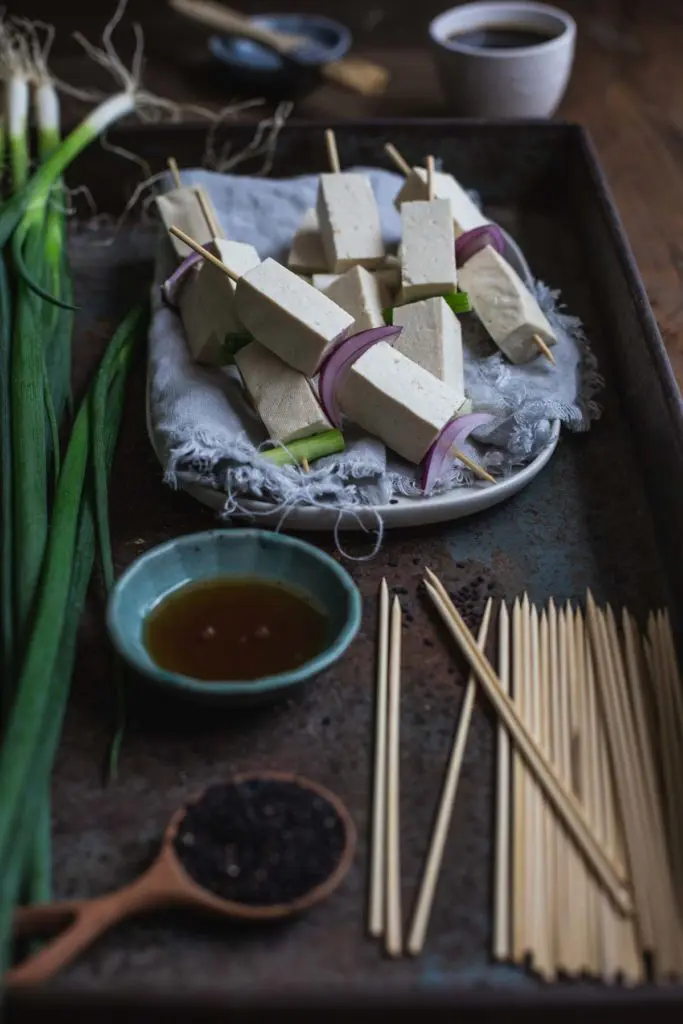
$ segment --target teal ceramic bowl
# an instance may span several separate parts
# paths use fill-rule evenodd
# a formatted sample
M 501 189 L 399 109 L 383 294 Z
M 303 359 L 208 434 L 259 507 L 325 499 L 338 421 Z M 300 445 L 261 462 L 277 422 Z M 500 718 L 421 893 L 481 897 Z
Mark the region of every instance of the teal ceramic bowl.
M 137 671 L 159 686 L 196 700 L 214 704 L 255 704 L 277 699 L 286 691 L 301 685 L 326 669 L 342 656 L 356 634 L 361 620 L 361 600 L 359 591 L 347 572 L 333 559 L 312 545 L 286 535 L 252 529 L 210 531 L 180 537 L 151 550 L 134 562 L 118 581 L 110 596 L 107 612 L 107 624 L 112 641 L 119 654 Z M 324 651 L 295 670 L 255 680 L 208 682 L 165 670 L 155 663 L 147 651 L 143 638 L 145 620 L 160 602 L 184 585 L 204 580 L 226 577 L 246 578 L 283 583 L 304 594 L 328 617 L 328 637 Z

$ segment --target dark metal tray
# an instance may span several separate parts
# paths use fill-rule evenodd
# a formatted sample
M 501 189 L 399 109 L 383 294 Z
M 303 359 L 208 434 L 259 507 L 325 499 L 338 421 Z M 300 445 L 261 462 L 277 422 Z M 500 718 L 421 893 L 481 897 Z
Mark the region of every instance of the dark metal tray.
M 582 316 L 606 380 L 603 417 L 587 435 L 565 436 L 551 464 L 529 488 L 508 503 L 453 525 L 388 533 L 381 553 L 371 562 L 348 563 L 366 599 L 362 630 L 348 657 L 298 698 L 273 708 L 243 713 L 210 713 L 149 696 L 142 682 L 131 680 L 128 724 L 118 781 L 103 790 L 100 770 L 112 720 L 108 649 L 96 587 L 85 619 L 72 700 L 54 780 L 55 890 L 60 897 L 100 895 L 130 880 L 152 859 L 170 811 L 208 783 L 244 769 L 273 768 L 303 772 L 334 788 L 348 804 L 360 830 L 361 844 L 348 881 L 332 900 L 293 925 L 241 930 L 209 919 L 172 915 L 135 921 L 107 936 L 43 990 L 11 997 L 10 1018 L 26 1019 L 49 1012 L 147 1019 L 150 1013 L 207 1019 L 229 1008 L 238 1016 L 287 1004 L 307 1016 L 393 1013 L 481 1017 L 509 1011 L 587 1015 L 591 1007 L 680 1009 L 683 989 L 629 991 L 568 984 L 543 987 L 520 970 L 490 962 L 493 721 L 483 705 L 476 712 L 426 951 L 419 960 L 387 961 L 364 933 L 376 588 L 383 574 L 402 595 L 406 614 L 402 724 L 402 840 L 405 911 L 411 907 L 449 743 L 463 691 L 463 676 L 418 591 L 422 565 L 431 564 L 456 591 L 466 589 L 473 614 L 489 592 L 510 597 L 527 588 L 535 600 L 582 598 L 587 587 L 616 606 L 626 603 L 639 614 L 656 604 L 669 603 L 680 626 L 683 569 L 683 419 L 679 393 L 605 182 L 584 131 L 565 124 L 431 121 L 338 125 L 337 134 L 343 163 L 383 164 L 382 144 L 393 140 L 411 161 L 437 152 L 462 182 L 478 188 L 497 217 L 514 232 L 536 273 L 561 290 L 570 310 Z M 111 503 L 117 569 L 165 538 L 213 525 L 212 513 L 164 486 L 144 426 L 144 367 L 141 360 L 132 380 L 122 437 L 112 478 Z M 87 231 L 74 232 L 72 251 L 82 305 L 76 376 L 81 380 L 117 317 L 148 285 L 153 232 L 139 224 L 122 227 L 111 245 L 103 246 Z M 202 129 L 178 127 L 120 130 L 111 141 L 145 157 L 157 171 L 171 153 L 183 166 L 201 161 L 205 138 Z M 139 172 L 110 154 L 94 149 L 73 168 L 72 184 L 87 182 L 101 210 L 120 213 Z M 320 127 L 291 124 L 280 136 L 273 174 L 307 173 L 324 163 Z M 245 144 L 254 129 L 231 129 L 236 148 Z M 368 542 L 354 536 L 346 545 L 360 555 Z

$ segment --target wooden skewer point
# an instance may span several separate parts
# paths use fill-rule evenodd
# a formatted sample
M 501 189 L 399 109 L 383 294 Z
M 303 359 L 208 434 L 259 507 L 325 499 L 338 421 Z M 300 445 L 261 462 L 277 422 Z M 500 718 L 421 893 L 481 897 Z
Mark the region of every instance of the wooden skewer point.
M 175 225 L 171 225 L 168 232 L 182 241 L 206 260 L 211 263 L 220 270 L 234 282 L 238 281 L 239 277 L 219 259 L 203 246 L 197 242 Z
M 519 750 L 532 770 L 586 858 L 611 895 L 617 908 L 625 915 L 631 914 L 633 909 L 629 893 L 613 865 L 589 828 L 582 810 L 571 793 L 566 790 L 529 733 L 509 698 L 504 693 L 497 675 L 485 655 L 479 651 L 470 631 L 438 578 L 429 568 L 424 568 L 427 575 L 426 589 L 441 615 L 447 627 L 474 669 L 487 696 L 513 738 Z
M 302 457 L 301 462 L 301 466 L 304 473 L 310 473 L 310 465 L 308 460 L 306 457 Z
M 399 760 L 400 726 L 400 691 L 402 610 L 399 600 L 396 596 L 392 602 L 388 681 L 387 779 L 386 848 L 387 854 L 386 877 L 386 952 L 392 957 L 399 957 L 402 952 L 402 933 L 399 808 L 400 799 Z
M 388 143 L 384 147 L 385 151 L 399 171 L 407 177 L 412 173 L 412 168 L 393 144 Z
M 541 337 L 539 334 L 532 334 L 532 340 L 537 346 L 542 354 L 550 361 L 552 365 L 556 365 L 556 361 L 554 356 L 546 342 Z
M 452 455 L 460 461 L 480 478 L 494 484 L 496 483 L 496 479 L 479 464 L 464 453 L 460 449 L 452 448 Z
M 167 161 L 168 166 L 174 181 L 175 188 L 179 189 L 182 188 L 182 181 L 176 159 L 173 157 L 169 157 Z
M 329 163 L 333 173 L 337 174 L 341 172 L 341 168 L 336 140 L 334 130 L 328 129 L 325 132 L 325 139 Z
M 389 642 L 389 595 L 386 579 L 382 579 L 379 592 L 377 673 L 376 679 L 375 739 L 371 847 L 371 863 L 369 903 L 369 934 L 378 939 L 384 932 L 385 917 L 384 904 L 386 858 L 385 853 L 386 805 L 387 733 L 388 658 Z

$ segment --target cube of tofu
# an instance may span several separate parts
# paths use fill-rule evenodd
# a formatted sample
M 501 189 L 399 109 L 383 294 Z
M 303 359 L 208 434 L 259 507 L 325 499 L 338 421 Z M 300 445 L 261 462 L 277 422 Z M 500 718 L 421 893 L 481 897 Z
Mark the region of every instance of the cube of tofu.
M 214 218 L 218 219 L 208 194 L 202 186 L 189 186 L 172 190 L 156 197 L 155 203 L 167 231 L 173 224 L 201 244 L 206 245 L 212 238 L 212 227 L 207 221 L 197 195 L 201 192 L 206 203 L 213 212 Z M 193 251 L 183 242 L 174 236 L 168 235 L 176 253 L 180 259 L 184 259 Z
M 374 275 L 362 267 L 357 266 L 340 275 L 323 290 L 325 294 L 354 317 L 353 333 L 384 325 L 380 284 Z
M 428 202 L 417 201 L 404 204 L 401 208 L 402 238 L 401 249 L 401 304 L 423 298 L 446 294 L 455 291 L 457 284 L 454 229 L 448 201 L 436 199 Z
M 393 343 L 394 348 L 437 377 L 464 399 L 464 371 L 461 323 L 443 298 L 437 296 L 394 309 L 393 324 L 402 326 L 403 330 Z
M 346 416 L 369 433 L 379 438 L 390 448 L 409 462 L 419 464 L 444 426 L 457 412 L 463 397 L 386 342 L 378 342 L 353 364 L 338 390 L 339 405 Z
M 369 179 L 364 175 L 351 173 L 321 174 L 317 204 L 317 211 L 328 270 L 339 274 L 357 264 L 371 269 L 377 267 L 384 261 L 385 251 L 382 235 L 379 212 Z
M 353 317 L 322 293 L 274 260 L 268 258 L 240 278 L 237 284 L 235 298 L 238 317 L 253 336 L 287 364 L 310 377 L 314 376 L 324 358 L 334 344 L 346 336 L 353 324 Z
M 339 279 L 342 275 L 339 274 L 323 273 L 312 274 L 311 284 L 319 290 L 324 292 L 332 284 Z
M 330 425 L 306 377 L 286 364 L 257 341 L 253 341 L 236 353 L 235 361 L 247 389 L 272 441 L 286 443 L 331 429 Z
M 513 363 L 525 363 L 539 356 L 538 346 L 533 342 L 533 335 L 537 333 L 548 346 L 555 345 L 557 340 L 547 319 L 541 310 L 536 299 L 509 264 L 488 244 L 468 260 L 460 269 L 460 286 L 468 294 L 474 311 L 495 343 Z
M 321 272 L 325 272 L 329 269 L 322 240 L 317 212 L 313 207 L 306 211 L 294 237 L 287 262 L 288 267 L 295 272 L 306 275 Z
M 400 287 L 400 263 L 395 266 L 385 267 L 369 272 L 376 283 L 379 294 L 381 310 L 392 305 L 396 293 Z M 314 274 L 311 281 L 315 287 L 324 292 L 344 275 L 324 273 L 325 274 Z
M 222 361 L 222 345 L 226 335 L 245 332 L 245 328 L 238 318 L 235 306 L 236 285 L 224 273 L 207 261 L 202 261 L 197 267 L 192 278 L 182 288 L 179 298 L 179 310 L 191 352 L 197 362 L 218 366 Z M 218 257 L 240 275 L 261 263 L 256 248 L 250 245 L 221 239 L 216 239 L 211 246 Z
M 488 220 L 452 175 L 436 172 L 434 176 L 434 196 L 450 203 L 456 236 L 478 227 L 488 224 Z M 399 211 L 403 203 L 428 199 L 427 171 L 423 168 L 414 167 L 395 199 L 395 204 Z

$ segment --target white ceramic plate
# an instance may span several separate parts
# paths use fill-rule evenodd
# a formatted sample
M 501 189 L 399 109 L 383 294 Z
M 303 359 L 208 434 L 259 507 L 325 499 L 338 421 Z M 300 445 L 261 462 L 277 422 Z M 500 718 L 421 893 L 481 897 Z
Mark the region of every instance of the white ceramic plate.
M 353 530 L 376 527 L 380 515 L 385 528 L 416 526 L 443 522 L 465 517 L 495 505 L 513 496 L 531 482 L 550 460 L 557 446 L 561 424 L 556 420 L 548 445 L 531 463 L 509 477 L 496 484 L 483 483 L 427 498 L 421 497 L 414 498 L 398 497 L 389 504 L 374 506 L 359 506 L 352 512 L 345 512 L 339 521 L 339 510 L 310 507 L 292 508 L 283 520 L 283 512 L 262 501 L 243 501 L 244 510 L 256 516 L 256 526 L 283 526 L 295 530 L 328 531 L 335 528 Z M 224 507 L 225 494 L 218 490 L 184 480 L 180 472 L 177 476 L 183 489 L 202 504 L 219 511 Z M 149 402 L 147 402 L 147 424 L 148 434 L 157 458 L 163 463 L 149 415 Z

